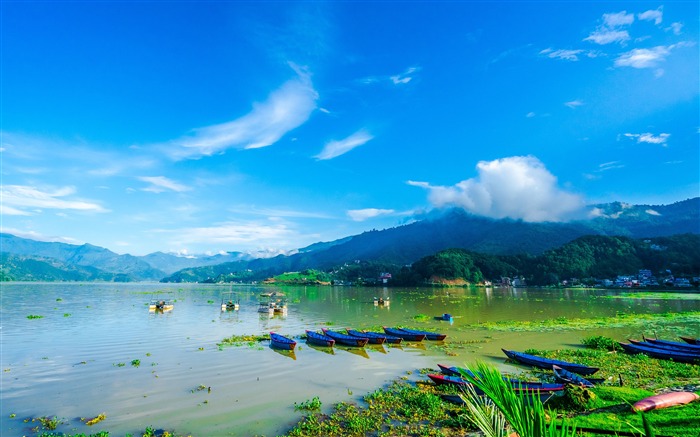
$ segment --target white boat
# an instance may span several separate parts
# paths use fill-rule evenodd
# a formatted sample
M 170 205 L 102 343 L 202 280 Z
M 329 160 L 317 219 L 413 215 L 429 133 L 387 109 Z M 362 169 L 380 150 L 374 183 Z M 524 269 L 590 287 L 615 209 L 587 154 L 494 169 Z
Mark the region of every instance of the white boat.
M 161 300 L 152 300 L 149 304 L 149 312 L 166 312 L 174 310 L 174 304 L 170 301 L 159 299 Z
M 240 300 L 238 299 L 234 300 L 234 293 L 230 291 L 228 292 L 222 293 L 221 306 L 221 311 L 235 311 L 239 310 L 240 306 Z

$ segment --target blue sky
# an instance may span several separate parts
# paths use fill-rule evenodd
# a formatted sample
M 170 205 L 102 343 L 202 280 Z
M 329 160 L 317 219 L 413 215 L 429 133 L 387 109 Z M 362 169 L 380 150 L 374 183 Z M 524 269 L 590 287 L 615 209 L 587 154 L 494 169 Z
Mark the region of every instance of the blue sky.
M 563 221 L 591 215 L 586 205 L 614 201 L 644 204 L 665 204 L 700 195 L 700 151 L 698 2 L 280 2 L 1 2 L 1 74 L 2 231 L 37 240 L 95 244 L 120 253 L 139 255 L 160 251 L 190 254 L 241 251 L 274 254 L 375 229 L 405 224 L 436 208 L 459 207 L 478 215 L 536 221 Z

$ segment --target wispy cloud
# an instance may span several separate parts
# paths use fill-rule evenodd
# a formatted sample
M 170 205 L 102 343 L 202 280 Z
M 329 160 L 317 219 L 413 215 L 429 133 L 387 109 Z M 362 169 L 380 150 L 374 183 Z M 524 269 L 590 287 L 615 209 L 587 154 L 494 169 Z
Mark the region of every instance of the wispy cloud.
M 656 26 L 662 23 L 663 17 L 663 9 L 661 6 L 659 9 L 646 11 L 637 15 L 638 20 L 653 21 Z
M 667 30 L 671 30 L 675 35 L 680 35 L 682 31 L 683 25 L 682 23 L 678 22 L 673 22 Z
M 626 166 L 620 161 L 611 161 L 605 163 L 599 164 L 598 168 L 595 172 L 603 172 L 616 169 L 624 168 Z
M 409 67 L 403 72 L 396 75 L 382 76 L 370 76 L 359 79 L 360 83 L 367 85 L 390 82 L 394 85 L 403 85 L 407 84 L 412 81 L 416 73 L 420 71 L 420 67 Z
M 365 208 L 367 209 L 352 210 L 348 210 L 347 214 L 352 220 L 357 221 L 364 221 L 368 219 L 384 215 L 388 215 L 396 212 L 392 209 L 387 209 Z
M 143 176 L 145 177 L 138 177 L 137 179 L 150 184 L 150 185 L 141 190 L 156 193 L 160 193 L 165 191 L 169 191 L 182 192 L 191 190 L 191 188 L 187 186 L 178 183 L 166 177 L 162 176 L 155 176 L 149 177 Z
M 564 105 L 570 108 L 574 109 L 583 105 L 584 103 L 580 100 L 572 100 L 574 101 L 565 102 Z
M 628 52 L 622 54 L 615 60 L 614 65 L 617 67 L 630 67 L 639 69 L 648 68 L 656 68 L 660 63 L 665 61 L 667 56 L 670 54 L 670 47 L 662 46 L 658 46 L 650 49 L 634 49 Z
M 606 45 L 612 43 L 619 43 L 623 44 L 631 38 L 628 31 L 622 28 L 631 25 L 634 21 L 634 14 L 623 11 L 616 13 L 604 13 L 602 19 L 603 23 L 596 28 L 588 37 L 584 38 L 584 41 L 589 41 L 601 45 Z
M 331 141 L 326 144 L 323 149 L 315 158 L 319 160 L 326 160 L 334 158 L 344 154 L 359 146 L 363 145 L 374 138 L 372 135 L 363 129 L 362 129 L 344 139 L 336 141 Z
M 409 185 L 420 187 L 429 191 L 428 199 L 436 208 L 451 205 L 460 207 L 472 213 L 494 218 L 506 218 L 521 219 L 528 222 L 563 221 L 578 215 L 584 207 L 584 201 L 580 196 L 557 188 L 557 180 L 545 167 L 543 163 L 533 156 L 515 156 L 491 161 L 482 161 L 477 164 L 478 177 L 460 182 L 453 186 L 433 186 L 426 182 L 408 181 Z
M 659 144 L 665 147 L 667 146 L 667 142 L 670 135 L 669 133 L 662 133 L 656 136 L 651 133 L 640 133 L 642 134 L 625 133 L 624 136 L 631 139 L 635 139 L 639 143 Z
M 240 118 L 226 123 L 195 129 L 192 135 L 171 142 L 168 152 L 174 159 L 195 158 L 221 153 L 229 148 L 250 149 L 269 146 L 280 140 L 285 134 L 306 122 L 316 107 L 317 93 L 313 87 L 308 72 L 293 65 L 298 77 L 288 81 L 270 94 L 266 101 L 254 104 L 252 111 Z
M 73 195 L 77 191 L 72 187 L 64 187 L 51 191 L 43 191 L 35 187 L 19 185 L 5 185 L 0 188 L 0 194 L 2 198 L 2 210 L 3 214 L 12 215 L 32 215 L 40 212 L 45 209 L 85 211 L 90 212 L 109 212 L 98 204 L 93 202 L 65 198 Z

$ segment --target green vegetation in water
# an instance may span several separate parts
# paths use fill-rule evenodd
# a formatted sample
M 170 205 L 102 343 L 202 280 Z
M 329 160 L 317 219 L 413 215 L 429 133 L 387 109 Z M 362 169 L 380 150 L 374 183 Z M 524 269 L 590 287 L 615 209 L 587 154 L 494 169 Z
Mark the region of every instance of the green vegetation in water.
M 581 340 L 584 345 L 590 348 L 597 349 L 612 351 L 622 351 L 623 349 L 616 341 L 608 337 L 600 336 L 591 336 L 585 338 Z
M 581 318 L 572 318 L 560 317 L 553 319 L 534 321 L 508 321 L 475 323 L 462 325 L 462 329 L 483 329 L 495 331 L 507 331 L 530 332 L 578 330 L 586 330 L 598 328 L 609 328 L 642 326 L 648 329 L 672 325 L 680 325 L 690 323 L 698 323 L 700 319 L 700 312 L 692 311 L 688 312 L 682 312 L 651 314 L 622 313 L 609 317 Z
M 429 316 L 424 314 L 418 314 L 414 316 L 413 315 L 413 320 L 417 322 L 426 322 L 433 319 Z
M 65 313 L 64 312 L 63 317 L 69 317 L 72 315 L 69 313 Z
M 139 359 L 135 359 L 131 361 L 131 365 L 134 367 L 139 367 L 141 363 Z
M 318 396 L 312 397 L 312 399 L 298 403 L 294 402 L 294 407 L 295 411 L 320 411 L 322 404 Z
M 106 413 L 102 413 L 97 416 L 93 418 L 87 419 L 80 419 L 85 422 L 86 425 L 91 426 L 96 424 L 106 419 Z
M 31 319 L 40 319 L 44 317 L 45 316 L 39 315 L 29 315 L 28 314 L 27 319 L 33 320 Z
M 257 346 L 260 342 L 270 340 L 269 334 L 264 334 L 260 335 L 233 335 L 229 337 L 222 339 L 217 345 L 220 349 L 225 346 L 241 346 L 246 345 L 252 347 Z

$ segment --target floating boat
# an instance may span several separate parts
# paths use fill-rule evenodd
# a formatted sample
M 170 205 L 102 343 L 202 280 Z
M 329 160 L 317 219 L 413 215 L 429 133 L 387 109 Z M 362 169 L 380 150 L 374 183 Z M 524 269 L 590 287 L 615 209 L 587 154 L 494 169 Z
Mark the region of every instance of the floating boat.
M 643 346 L 631 343 L 623 343 L 619 342 L 618 344 L 629 354 L 644 354 L 659 359 L 665 359 L 672 360 L 677 362 L 692 363 L 700 364 L 700 354 L 688 353 L 657 348 Z
M 700 338 L 696 338 L 680 336 L 679 338 L 682 340 L 686 343 L 694 345 L 700 345 Z
M 690 392 L 670 392 L 645 398 L 637 402 L 632 405 L 632 411 L 646 411 L 665 408 L 673 406 L 686 404 L 697 400 L 700 398 L 697 394 Z
M 274 332 L 270 332 L 271 346 L 279 349 L 288 350 L 293 350 L 297 343 L 293 340 L 280 334 Z
M 172 302 L 164 300 L 154 300 L 149 303 L 149 311 L 154 312 L 166 312 L 170 311 L 174 309 L 174 305 Z
M 274 304 L 271 302 L 264 301 L 259 303 L 258 312 L 261 313 L 266 313 L 271 315 L 274 314 Z
M 345 345 L 349 346 L 364 347 L 370 340 L 366 337 L 355 337 L 357 336 L 343 334 L 339 332 L 330 330 L 324 327 L 322 330 L 326 336 L 330 337 L 336 341 L 336 343 Z
M 593 387 L 596 382 L 585 378 L 575 373 L 569 371 L 557 365 L 553 365 L 552 367 L 554 374 L 556 380 L 560 382 L 584 387 L 588 388 Z M 596 379 L 595 381 L 604 381 L 601 379 Z
M 518 384 L 512 384 L 515 392 L 521 394 L 535 392 L 563 392 L 565 388 L 565 384 L 560 384 L 537 382 L 518 381 Z M 427 376 L 437 384 L 440 385 L 448 385 L 465 386 L 469 384 L 469 382 L 459 377 L 441 374 L 428 374 Z M 477 390 L 477 394 L 481 394 L 479 390 Z
M 502 349 L 507 357 L 520 363 L 548 370 L 552 370 L 552 366 L 556 365 L 569 371 L 582 375 L 591 375 L 597 372 L 600 369 L 596 367 L 591 367 L 579 364 L 559 360 L 549 359 L 542 357 L 528 354 L 511 350 Z
M 445 339 L 447 335 L 445 334 L 438 333 L 427 331 L 418 330 L 403 328 L 397 328 L 400 330 L 406 332 L 410 334 L 421 334 L 425 335 L 427 340 L 441 341 Z
M 381 338 L 381 337 L 385 338 L 385 343 L 395 344 L 399 344 L 402 342 L 403 338 L 391 335 L 385 334 L 369 331 L 357 331 L 353 330 L 353 332 L 358 332 L 360 335 L 369 339 L 371 344 L 373 338 Z M 357 335 L 349 332 L 352 331 L 346 329 L 350 335 Z
M 373 301 L 374 305 L 378 305 L 387 306 L 390 304 L 390 299 L 388 298 L 374 297 Z
M 306 329 L 307 340 L 309 343 L 314 344 L 320 346 L 324 346 L 331 347 L 335 344 L 335 340 L 327 335 L 312 331 Z
M 405 331 L 401 329 L 392 328 L 388 327 L 383 327 L 384 332 L 389 335 L 396 336 L 408 341 L 417 341 L 419 342 L 424 340 L 427 336 L 426 334 L 422 334 L 410 333 Z
M 363 332 L 346 328 L 347 334 L 355 337 L 366 338 L 370 341 L 367 342 L 370 344 L 384 344 L 387 340 L 387 336 L 378 333 L 368 332 Z
M 222 294 L 221 305 L 221 311 L 239 310 L 240 304 L 240 300 L 238 299 L 234 300 L 233 292 L 226 292 Z
M 448 313 L 444 313 L 444 314 L 440 316 L 436 316 L 435 319 L 438 320 L 443 321 L 447 321 L 451 323 L 453 322 L 453 317 L 452 315 Z

